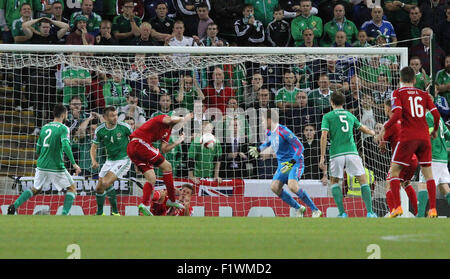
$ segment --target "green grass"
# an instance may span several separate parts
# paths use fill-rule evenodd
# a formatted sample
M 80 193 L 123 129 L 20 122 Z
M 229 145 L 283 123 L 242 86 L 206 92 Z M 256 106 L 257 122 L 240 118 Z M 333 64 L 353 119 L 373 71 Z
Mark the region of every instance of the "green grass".
M 411 219 L 407 218 L 391 219 L 380 218 L 376 219 L 356 218 L 343 219 L 331 218 L 312 219 L 280 218 L 267 218 L 175 217 L 121 217 L 98 216 L 0 216 L 0 258 L 56 258 L 68 258 L 67 245 L 78 244 L 81 249 L 81 259 L 103 258 L 158 258 L 185 259 L 206 258 L 225 259 L 248 258 L 252 259 L 301 258 L 327 259 L 336 258 L 365 259 L 371 254 L 365 250 L 371 244 L 377 244 L 380 248 L 381 258 L 411 259 L 416 258 L 448 258 L 450 254 L 450 224 L 448 219 Z

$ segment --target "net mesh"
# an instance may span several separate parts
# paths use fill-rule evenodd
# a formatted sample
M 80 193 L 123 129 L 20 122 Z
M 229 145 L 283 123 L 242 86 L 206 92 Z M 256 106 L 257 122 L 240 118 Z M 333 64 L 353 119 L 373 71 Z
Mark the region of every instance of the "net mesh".
M 194 111 L 194 120 L 185 127 L 174 129 L 170 142 L 175 142 L 183 131 L 186 140 L 164 155 L 172 165 L 176 186 L 186 182 L 195 183 L 195 192 L 191 202 L 195 215 L 230 216 L 291 216 L 293 211 L 270 191 L 270 184 L 277 167 L 277 161 L 270 147 L 255 160 L 248 153 L 249 147 L 258 145 L 266 139 L 262 118 L 268 108 L 278 109 L 280 123 L 296 134 L 304 146 L 304 171 L 299 183 L 326 216 L 334 216 L 336 208 L 323 171 L 319 168 L 321 119 L 330 110 L 329 95 L 331 91 L 342 91 L 346 97 L 345 107 L 365 125 L 379 133 L 386 118 L 383 109 L 383 102 L 399 84 L 398 72 L 400 60 L 399 55 L 385 55 L 381 53 L 374 55 L 347 55 L 330 53 L 326 55 L 285 54 L 261 55 L 197 55 L 181 54 L 159 55 L 142 54 L 30 53 L 0 53 L 0 74 L 3 78 L 0 88 L 0 118 L 1 161 L 0 204 L 4 215 L 8 205 L 33 184 L 37 156 L 35 150 L 40 127 L 53 120 L 51 111 L 55 104 L 63 103 L 69 108 L 69 116 L 65 124 L 70 128 L 72 149 L 76 160 L 82 169 L 80 176 L 75 178 L 78 194 L 71 214 L 94 214 L 96 210 L 95 187 L 100 169 L 92 169 L 89 152 L 95 131 L 102 120 L 101 114 L 106 106 L 114 105 L 119 110 L 119 120 L 128 122 L 136 128 L 152 117 L 161 114 L 185 115 L 188 111 Z M 390 153 L 380 153 L 376 137 L 366 136 L 355 130 L 355 141 L 367 171 L 373 192 L 373 204 L 377 215 L 384 215 L 387 211 L 384 198 L 386 173 L 389 167 Z M 119 210 L 125 215 L 138 215 L 137 207 L 142 191 L 130 178 L 144 182 L 143 176 L 133 168 L 121 179 L 114 184 L 118 194 Z M 19 214 L 35 214 L 43 210 L 53 215 L 61 211 L 64 195 L 48 184 L 41 194 L 32 198 L 18 209 Z M 345 195 L 345 206 L 350 216 L 365 216 L 366 210 L 361 199 L 358 181 L 346 176 L 341 185 Z M 214 133 L 216 142 L 211 149 L 206 148 L 202 141 L 206 132 Z M 101 168 L 106 160 L 106 149 L 100 145 L 96 156 Z M 162 181 L 158 180 L 157 189 L 164 188 Z M 136 97 L 138 104 L 134 104 L 130 94 Z M 71 165 L 67 161 L 67 168 L 72 173 Z

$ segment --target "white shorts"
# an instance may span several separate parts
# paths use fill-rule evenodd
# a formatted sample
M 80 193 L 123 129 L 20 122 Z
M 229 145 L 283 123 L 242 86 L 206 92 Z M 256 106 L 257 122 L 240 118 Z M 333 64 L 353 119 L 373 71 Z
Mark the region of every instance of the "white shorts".
M 66 188 L 70 187 L 74 182 L 73 178 L 72 177 L 67 170 L 65 170 L 61 172 L 55 172 L 47 171 L 36 169 L 33 188 L 37 190 L 41 190 L 43 186 L 49 185 L 51 183 L 59 191 Z
M 365 170 L 362 161 L 361 157 L 358 155 L 345 155 L 336 157 L 330 159 L 330 168 L 329 175 L 336 178 L 343 179 L 344 167 L 345 167 L 347 174 L 351 176 L 360 176 L 365 174 Z
M 432 162 L 431 166 L 432 168 L 433 177 L 435 181 L 436 186 L 443 183 L 450 183 L 450 174 L 446 163 Z M 422 172 L 420 172 L 420 182 L 426 182 Z
M 125 158 L 127 159 L 113 161 L 111 160 L 107 160 L 102 167 L 98 177 L 102 178 L 105 177 L 108 172 L 111 172 L 119 178 L 122 178 L 129 170 L 131 166 L 131 161 L 129 158 Z

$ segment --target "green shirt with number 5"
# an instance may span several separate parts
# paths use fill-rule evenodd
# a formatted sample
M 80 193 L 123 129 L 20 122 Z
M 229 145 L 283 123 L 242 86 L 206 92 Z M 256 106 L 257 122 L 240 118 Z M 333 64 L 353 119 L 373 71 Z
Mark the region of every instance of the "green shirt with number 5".
M 332 111 L 325 114 L 322 120 L 321 130 L 329 132 L 331 145 L 330 148 L 330 159 L 335 157 L 347 155 L 359 155 L 357 149 L 354 139 L 353 130 L 354 128 L 358 129 L 361 125 L 358 119 L 351 113 L 343 109 L 336 109 Z

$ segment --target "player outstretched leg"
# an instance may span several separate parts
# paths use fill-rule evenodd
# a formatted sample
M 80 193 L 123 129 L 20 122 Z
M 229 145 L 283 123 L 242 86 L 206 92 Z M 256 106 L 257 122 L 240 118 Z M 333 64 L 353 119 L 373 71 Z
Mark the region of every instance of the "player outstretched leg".
M 150 204 L 150 200 L 154 189 L 154 186 L 156 182 L 156 176 L 154 170 L 155 169 L 148 169 L 144 174 L 145 179 L 146 178 L 147 182 L 144 184 L 143 189 L 143 194 L 141 202 L 138 206 L 139 212 L 140 212 L 145 216 L 152 216 L 152 214 L 149 209 Z
M 166 160 L 164 160 L 158 167 L 160 168 L 163 173 L 163 180 L 166 186 L 166 188 L 168 196 L 168 200 L 165 204 L 170 207 L 175 207 L 180 209 L 184 208 L 184 206 L 178 202 L 176 200 L 175 193 L 175 189 L 173 180 L 172 167 L 170 163 Z
M 306 210 L 306 208 L 300 204 L 284 189 L 283 188 L 284 183 L 282 181 L 274 179 L 272 182 L 271 186 L 271 190 L 281 199 L 291 207 L 295 209 L 295 216 L 298 217 L 303 217 L 303 215 Z
M 7 214 L 10 215 L 14 215 L 19 207 L 29 199 L 41 191 L 32 187 L 31 189 L 28 189 L 23 192 L 16 200 L 13 204 L 11 204 L 8 208 Z

